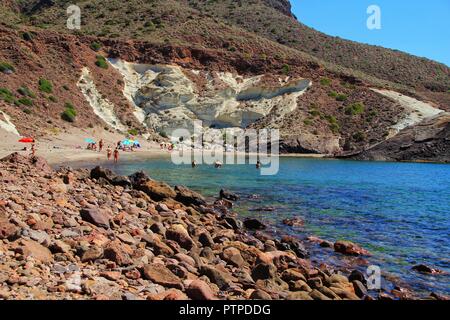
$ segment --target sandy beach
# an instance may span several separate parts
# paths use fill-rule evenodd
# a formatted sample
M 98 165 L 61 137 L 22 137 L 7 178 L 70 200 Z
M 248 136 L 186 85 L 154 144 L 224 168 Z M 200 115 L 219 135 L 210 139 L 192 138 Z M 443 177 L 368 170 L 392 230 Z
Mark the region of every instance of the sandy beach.
M 106 148 L 110 145 L 113 149 L 117 142 L 126 139 L 124 135 L 117 133 L 112 133 L 101 128 L 82 129 L 76 128 L 72 128 L 64 132 L 51 135 L 37 139 L 36 148 L 36 155 L 44 157 L 52 166 L 73 163 L 101 163 L 107 161 L 106 154 Z M 135 138 L 140 142 L 142 149 L 137 149 L 133 152 L 120 152 L 120 160 L 131 161 L 140 161 L 157 157 L 170 157 L 170 152 L 161 149 L 158 143 L 146 141 L 142 136 Z M 0 159 L 14 152 L 27 156 L 30 152 L 30 145 L 19 143 L 19 137 L 4 130 L 0 130 Z M 91 138 L 98 142 L 102 138 L 104 142 L 103 152 L 97 152 L 86 149 L 85 138 Z M 313 154 L 288 154 L 279 156 L 286 157 L 297 157 L 322 158 L 327 155 Z M 24 147 L 27 147 L 27 151 L 23 151 Z M 198 149 L 193 152 L 200 152 Z

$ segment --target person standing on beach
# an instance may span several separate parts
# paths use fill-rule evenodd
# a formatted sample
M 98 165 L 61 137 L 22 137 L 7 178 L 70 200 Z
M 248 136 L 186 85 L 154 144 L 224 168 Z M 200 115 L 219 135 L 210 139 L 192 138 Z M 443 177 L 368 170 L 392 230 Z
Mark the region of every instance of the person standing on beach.
M 99 142 L 99 152 L 102 152 L 103 148 L 103 143 L 104 143 L 102 138 Z
M 258 160 L 256 164 L 256 169 L 259 169 L 257 170 L 261 169 L 261 162 Z
M 34 142 L 31 146 L 31 154 L 34 158 L 36 150 L 35 151 L 35 146 Z
M 114 151 L 114 163 L 118 163 L 119 157 L 119 150 L 116 148 Z
M 111 146 L 108 145 L 107 150 L 107 159 L 110 160 L 112 155 L 112 151 Z
M 194 159 L 192 162 L 192 168 L 196 168 L 197 167 L 197 163 Z

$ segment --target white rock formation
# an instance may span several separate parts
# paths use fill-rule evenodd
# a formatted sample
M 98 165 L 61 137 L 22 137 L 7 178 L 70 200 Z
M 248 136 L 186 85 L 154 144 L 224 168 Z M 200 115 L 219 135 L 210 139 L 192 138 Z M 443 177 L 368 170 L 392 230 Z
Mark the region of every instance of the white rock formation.
M 121 123 L 121 122 L 114 112 L 114 105 L 102 96 L 97 89 L 93 79 L 89 72 L 88 68 L 83 68 L 81 77 L 77 84 L 83 94 L 93 109 L 94 113 L 106 123 L 111 127 L 115 129 L 123 132 L 127 131 L 127 127 Z
M 279 81 L 280 85 L 274 86 L 267 86 L 261 83 L 263 76 L 245 78 L 231 73 L 211 72 L 184 69 L 178 66 L 168 65 L 146 65 L 129 63 L 118 59 L 110 59 L 110 63 L 123 75 L 125 83 L 124 94 L 135 107 L 135 115 L 137 119 L 159 132 L 164 132 L 170 135 L 173 130 L 181 128 L 192 129 L 192 121 L 201 119 L 204 127 L 221 129 L 226 128 L 244 128 L 255 121 L 272 113 L 279 119 L 297 108 L 297 98 L 305 92 L 311 85 L 311 81 L 304 79 L 291 80 L 287 78 Z
M 10 133 L 20 136 L 20 135 L 15 125 L 11 122 L 11 118 L 6 113 L 1 110 L 0 111 L 0 128 Z
M 410 126 L 415 125 L 423 121 L 424 119 L 432 117 L 445 111 L 440 109 L 436 108 L 429 104 L 418 100 L 414 98 L 410 97 L 394 91 L 376 89 L 372 88 L 371 90 L 387 97 L 394 100 L 400 104 L 405 110 L 404 114 L 400 121 L 391 127 L 391 131 L 387 139 L 391 138 L 396 135 L 402 130 Z

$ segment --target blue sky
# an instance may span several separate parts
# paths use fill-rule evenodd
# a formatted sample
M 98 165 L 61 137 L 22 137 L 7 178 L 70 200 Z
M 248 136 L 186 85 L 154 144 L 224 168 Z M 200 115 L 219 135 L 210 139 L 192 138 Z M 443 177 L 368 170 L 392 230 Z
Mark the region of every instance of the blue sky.
M 407 52 L 418 56 L 425 57 L 450 65 L 450 0 L 336 0 L 291 0 L 293 11 L 301 22 L 319 31 L 335 36 L 360 42 L 378 45 Z M 381 10 L 381 30 L 368 30 L 366 22 L 368 18 L 367 9 L 371 5 L 378 5 Z

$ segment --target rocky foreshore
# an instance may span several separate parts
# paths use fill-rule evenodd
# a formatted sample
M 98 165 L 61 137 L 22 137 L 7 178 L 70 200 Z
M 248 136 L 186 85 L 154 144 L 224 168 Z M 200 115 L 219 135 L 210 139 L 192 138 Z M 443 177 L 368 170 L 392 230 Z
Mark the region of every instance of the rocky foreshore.
M 55 171 L 41 158 L 30 158 L 14 154 L 0 160 L 0 299 L 67 299 L 158 300 L 273 299 L 310 300 L 375 299 L 368 295 L 365 276 L 357 270 L 346 276 L 335 272 L 325 264 L 315 267 L 300 240 L 286 236 L 278 239 L 259 231 L 265 226 L 255 218 L 241 222 L 232 211 L 234 195 L 224 190 L 214 203 L 208 203 L 203 196 L 183 186 L 170 187 L 167 183 L 152 180 L 142 171 L 128 177 L 119 176 L 108 170 L 98 167 L 92 170 L 64 168 Z M 333 244 L 314 238 L 322 246 L 333 246 L 338 253 L 355 255 L 368 254 L 365 250 L 347 241 Z M 380 291 L 374 298 L 391 299 L 395 296 Z M 440 299 L 436 294 L 430 298 Z

